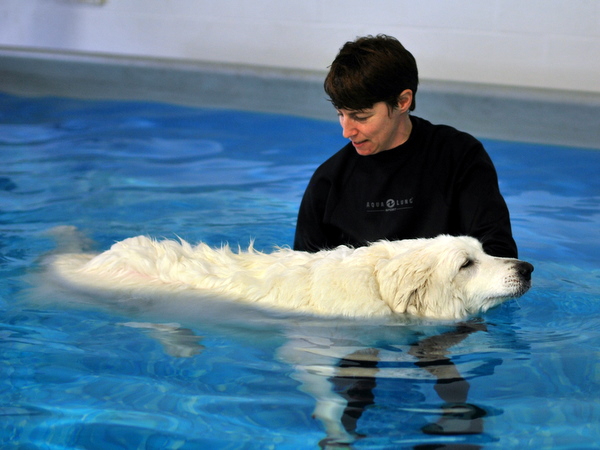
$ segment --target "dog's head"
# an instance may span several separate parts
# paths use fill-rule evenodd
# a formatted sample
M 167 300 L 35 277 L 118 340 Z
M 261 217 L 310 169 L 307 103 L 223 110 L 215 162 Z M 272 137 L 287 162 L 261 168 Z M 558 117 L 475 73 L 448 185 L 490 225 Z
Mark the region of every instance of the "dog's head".
M 507 299 L 523 295 L 531 286 L 532 264 L 515 259 L 494 257 L 486 254 L 479 241 L 470 237 L 439 236 L 433 239 L 421 239 L 392 242 L 381 242 L 377 244 L 389 247 L 389 257 L 380 259 L 376 264 L 377 278 L 381 295 L 393 311 L 400 314 L 405 313 L 423 317 L 445 319 L 461 319 L 469 315 L 483 312 Z

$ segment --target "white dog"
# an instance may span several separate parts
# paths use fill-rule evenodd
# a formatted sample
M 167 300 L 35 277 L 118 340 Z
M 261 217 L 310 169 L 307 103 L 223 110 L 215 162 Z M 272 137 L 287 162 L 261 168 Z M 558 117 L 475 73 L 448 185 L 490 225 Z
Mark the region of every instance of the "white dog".
M 246 251 L 233 252 L 227 245 L 216 250 L 203 243 L 193 246 L 186 242 L 169 240 L 158 241 L 142 236 L 134 237 L 117 243 L 102 254 L 76 253 L 57 255 L 50 265 L 52 273 L 70 287 L 85 291 L 114 293 L 122 297 L 167 296 L 179 294 L 217 297 L 283 311 L 306 313 L 323 316 L 374 317 L 408 314 L 420 317 L 442 319 L 461 319 L 469 315 L 483 312 L 509 298 L 521 296 L 530 288 L 533 265 L 514 259 L 493 257 L 485 254 L 478 240 L 468 237 L 455 237 L 443 235 L 436 238 L 395 241 L 381 241 L 356 249 L 342 246 L 335 249 L 311 253 L 280 249 L 268 254 L 256 251 L 251 247 Z
M 142 329 L 161 341 L 166 350 L 177 356 L 192 356 L 203 350 L 191 329 L 197 323 L 223 323 L 230 321 L 252 327 L 253 319 L 262 331 L 268 322 L 283 327 L 286 339 L 277 352 L 279 358 L 295 367 L 292 376 L 316 401 L 314 416 L 322 422 L 326 432 L 323 442 L 352 443 L 356 436 L 343 418 L 350 403 L 333 387 L 336 379 L 393 377 L 408 378 L 423 376 L 413 372 L 432 373 L 437 379 L 460 380 L 460 375 L 454 365 L 448 363 L 449 348 L 481 328 L 476 324 L 454 333 L 423 335 L 431 327 L 421 328 L 414 334 L 408 324 L 413 316 L 431 319 L 460 319 L 486 310 L 509 298 L 522 295 L 530 288 L 533 265 L 516 259 L 498 258 L 485 254 L 480 243 L 471 237 L 440 236 L 436 238 L 398 241 L 382 241 L 357 249 L 345 247 L 311 254 L 283 248 L 268 254 L 253 250 L 233 252 L 228 246 L 216 250 L 204 244 L 193 246 L 184 241 L 157 241 L 138 236 L 115 244 L 102 254 L 83 253 L 90 242 L 73 227 L 59 227 L 52 231 L 61 253 L 50 257 L 41 288 L 41 297 L 51 297 L 49 287 L 64 288 L 100 304 L 128 313 L 136 321 L 123 324 Z M 404 363 L 398 369 L 376 366 L 379 360 L 394 361 L 398 359 L 425 363 L 425 369 L 407 369 Z M 269 322 L 261 309 L 299 314 Z M 367 367 L 344 367 L 339 361 L 368 361 Z M 465 399 L 468 385 L 458 383 L 459 388 L 451 387 L 453 399 L 463 390 Z M 481 418 L 469 422 L 471 430 L 481 428 Z M 385 348 L 376 348 L 383 341 L 392 343 Z M 313 322 L 305 314 L 314 315 Z

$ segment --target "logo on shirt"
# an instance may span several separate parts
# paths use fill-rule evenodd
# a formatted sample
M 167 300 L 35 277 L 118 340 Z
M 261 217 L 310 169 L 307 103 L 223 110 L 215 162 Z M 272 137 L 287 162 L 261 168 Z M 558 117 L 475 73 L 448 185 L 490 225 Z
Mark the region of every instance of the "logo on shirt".
M 368 201 L 366 204 L 367 212 L 391 212 L 403 209 L 409 209 L 413 207 L 413 197 L 409 198 L 403 199 L 388 199 L 384 201 Z

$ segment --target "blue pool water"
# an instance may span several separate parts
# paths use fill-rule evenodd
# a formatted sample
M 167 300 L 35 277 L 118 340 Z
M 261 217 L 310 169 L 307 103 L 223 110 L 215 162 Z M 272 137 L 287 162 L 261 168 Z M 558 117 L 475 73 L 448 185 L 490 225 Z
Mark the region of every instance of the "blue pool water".
M 298 319 L 200 308 L 158 317 L 120 308 L 103 308 L 101 298 L 83 304 L 65 292 L 39 288 L 40 259 L 56 246 L 45 231 L 59 225 L 74 225 L 102 250 L 118 240 L 139 234 L 246 246 L 252 238 L 262 251 L 292 243 L 297 207 L 306 184 L 316 165 L 344 143 L 338 124 L 281 115 L 189 108 L 161 104 L 24 98 L 0 95 L 0 444 L 1 448 L 44 449 L 84 448 L 89 449 L 311 449 L 326 445 L 324 426 L 312 417 L 316 398 L 301 387 L 294 362 L 282 352 Z M 344 346 L 379 348 L 380 361 L 377 378 L 363 380 L 362 390 L 372 396 L 358 401 L 353 448 L 441 448 L 455 444 L 467 448 L 598 448 L 600 440 L 600 232 L 600 151 L 495 141 L 483 141 L 497 166 L 502 190 L 509 205 L 521 258 L 535 264 L 534 287 L 524 297 L 497 307 L 470 324 L 462 337 L 456 324 L 385 324 L 305 320 L 301 325 L 309 336 L 329 336 L 341 331 L 344 341 L 328 340 L 320 350 L 338 350 Z M 414 354 L 426 342 L 443 343 L 437 366 L 449 376 L 439 381 Z M 439 435 L 423 432 L 442 419 L 453 432 L 468 424 L 477 432 Z M 462 396 L 463 413 L 446 414 L 448 386 Z M 341 399 L 349 379 L 322 374 Z M 344 363 L 331 356 L 320 369 L 340 370 Z M 178 323 L 162 333 L 147 324 Z

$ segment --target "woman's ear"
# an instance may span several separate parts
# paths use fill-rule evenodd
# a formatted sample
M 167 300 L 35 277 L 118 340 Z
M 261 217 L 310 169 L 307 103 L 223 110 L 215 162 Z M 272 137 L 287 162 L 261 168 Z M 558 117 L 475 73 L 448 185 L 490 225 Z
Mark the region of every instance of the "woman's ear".
M 406 89 L 399 95 L 398 100 L 398 107 L 399 109 L 402 113 L 408 111 L 412 104 L 413 100 L 413 94 L 412 90 L 408 89 Z

